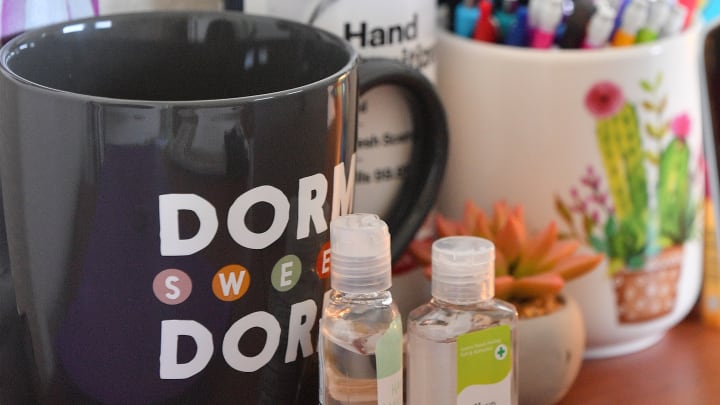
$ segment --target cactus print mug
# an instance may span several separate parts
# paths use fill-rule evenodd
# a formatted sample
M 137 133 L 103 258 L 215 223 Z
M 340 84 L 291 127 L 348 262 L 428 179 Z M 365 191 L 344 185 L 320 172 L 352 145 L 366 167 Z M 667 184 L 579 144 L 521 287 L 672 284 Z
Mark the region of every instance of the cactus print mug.
M 587 331 L 586 358 L 627 354 L 651 346 L 687 314 L 697 299 L 701 284 L 704 181 L 704 169 L 698 52 L 700 28 L 698 23 L 681 34 L 643 45 L 595 50 L 531 50 L 474 42 L 444 32 L 440 34 L 438 52 L 438 88 L 447 110 L 452 139 L 445 183 L 441 190 L 439 210 L 459 218 L 465 200 L 471 199 L 488 209 L 496 199 L 523 205 L 529 228 L 537 230 L 553 220 L 565 236 L 579 240 L 585 250 L 605 253 L 606 260 L 589 274 L 567 284 L 565 290 L 581 307 Z

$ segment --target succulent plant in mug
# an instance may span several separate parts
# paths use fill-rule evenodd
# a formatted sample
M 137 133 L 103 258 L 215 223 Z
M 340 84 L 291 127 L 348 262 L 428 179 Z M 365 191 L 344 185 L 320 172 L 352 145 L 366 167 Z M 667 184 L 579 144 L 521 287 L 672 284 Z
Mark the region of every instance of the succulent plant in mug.
M 544 315 L 552 312 L 562 304 L 558 297 L 566 281 L 576 278 L 594 269 L 603 259 L 603 254 L 582 254 L 577 252 L 582 242 L 570 239 L 564 240 L 559 239 L 557 226 L 553 221 L 537 234 L 530 235 L 524 219 L 522 206 L 509 207 L 505 202 L 498 202 L 494 204 L 492 215 L 488 215 L 473 202 L 468 200 L 465 206 L 462 220 L 452 220 L 440 214 L 436 216 L 437 237 L 464 235 L 472 235 L 482 237 L 495 243 L 495 295 L 516 305 L 521 318 L 526 318 Z M 421 264 L 425 265 L 425 275 L 431 277 L 431 250 L 432 240 L 415 240 L 410 247 L 410 251 Z

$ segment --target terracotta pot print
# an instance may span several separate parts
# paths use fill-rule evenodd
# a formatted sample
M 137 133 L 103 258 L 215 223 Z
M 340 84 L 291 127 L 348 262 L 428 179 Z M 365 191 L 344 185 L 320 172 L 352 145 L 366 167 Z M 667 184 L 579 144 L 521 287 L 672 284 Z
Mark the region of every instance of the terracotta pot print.
M 620 323 L 633 323 L 649 321 L 671 313 L 675 305 L 677 294 L 677 288 L 683 257 L 683 246 L 676 246 L 664 250 L 658 255 L 647 259 L 645 269 L 638 271 L 631 271 L 626 269 L 617 273 L 613 276 L 618 312 L 618 319 Z

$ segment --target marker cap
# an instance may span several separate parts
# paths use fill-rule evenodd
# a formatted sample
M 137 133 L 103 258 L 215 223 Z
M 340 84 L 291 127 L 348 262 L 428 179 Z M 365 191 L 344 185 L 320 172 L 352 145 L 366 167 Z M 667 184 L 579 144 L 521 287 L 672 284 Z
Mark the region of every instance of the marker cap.
M 628 35 L 635 36 L 638 30 L 645 25 L 648 17 L 648 4 L 647 0 L 632 0 L 626 7 L 624 12 L 621 17 L 621 30 Z
M 596 11 L 591 18 L 587 28 L 583 48 L 598 48 L 604 46 L 610 37 L 614 28 L 614 23 L 616 16 L 616 10 L 604 2 L 598 2 Z
M 679 3 L 675 3 L 670 10 L 670 14 L 666 22 L 660 30 L 660 36 L 663 37 L 673 35 L 681 31 L 685 22 L 687 15 L 688 11 L 686 7 Z
M 528 9 L 524 6 L 519 6 L 516 15 L 516 19 L 514 24 L 511 28 L 505 40 L 505 44 L 513 46 L 527 46 L 529 39 L 528 14 Z
M 648 29 L 657 33 L 659 32 L 661 28 L 665 25 L 669 18 L 671 13 L 671 5 L 667 1 L 661 0 L 657 0 L 650 4 L 649 8 L 647 21 L 646 26 Z
M 536 28 L 543 31 L 549 32 L 554 31 L 561 20 L 563 15 L 563 0 L 544 0 L 539 7 L 537 24 Z
M 476 23 L 479 16 L 479 9 L 475 7 L 472 1 L 466 1 L 465 3 L 461 3 L 456 6 L 454 18 L 454 30 L 456 34 L 465 37 L 471 37 Z
M 542 8 L 542 3 L 546 0 L 528 0 L 527 5 L 527 23 L 529 27 L 534 28 L 537 26 L 539 18 L 540 9 Z

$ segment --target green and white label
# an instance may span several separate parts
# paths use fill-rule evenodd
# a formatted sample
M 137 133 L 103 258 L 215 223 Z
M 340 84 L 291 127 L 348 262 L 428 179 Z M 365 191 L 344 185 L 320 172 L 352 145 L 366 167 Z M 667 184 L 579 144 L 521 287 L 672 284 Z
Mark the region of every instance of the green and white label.
M 495 327 L 462 335 L 457 338 L 457 405 L 480 405 L 493 404 L 498 405 L 511 403 L 511 386 L 513 359 L 511 333 L 510 327 L 505 325 Z
M 402 351 L 403 341 L 402 326 L 400 317 L 397 317 L 390 325 L 388 329 L 378 341 L 376 349 L 377 391 L 378 405 L 403 405 L 403 388 L 402 373 L 403 355 Z

